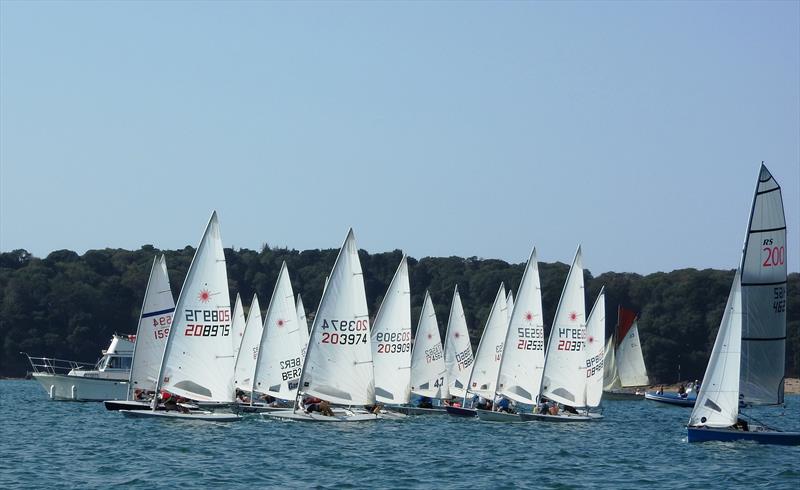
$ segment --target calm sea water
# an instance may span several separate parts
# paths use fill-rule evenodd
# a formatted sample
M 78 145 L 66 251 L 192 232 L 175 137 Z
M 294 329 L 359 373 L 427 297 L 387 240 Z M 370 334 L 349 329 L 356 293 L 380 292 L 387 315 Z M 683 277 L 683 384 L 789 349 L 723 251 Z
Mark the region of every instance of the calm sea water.
M 393 488 L 416 487 L 459 488 L 644 488 L 800 488 L 800 448 L 738 443 L 687 444 L 685 426 L 690 410 L 647 402 L 606 401 L 603 421 L 595 424 L 491 423 L 441 416 L 352 424 L 313 424 L 261 420 L 257 415 L 232 424 L 128 419 L 117 413 L 106 411 L 101 403 L 51 402 L 36 381 L 0 381 L 0 488 L 145 488 L 256 488 L 280 486 L 323 488 Z M 800 396 L 789 396 L 785 416 L 774 410 L 754 412 L 760 420 L 785 429 L 800 430 Z

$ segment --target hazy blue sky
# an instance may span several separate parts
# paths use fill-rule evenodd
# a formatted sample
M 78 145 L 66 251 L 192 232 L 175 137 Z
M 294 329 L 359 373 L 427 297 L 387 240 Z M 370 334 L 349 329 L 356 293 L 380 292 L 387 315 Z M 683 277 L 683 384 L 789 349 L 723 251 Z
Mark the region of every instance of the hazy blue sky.
M 0 250 L 24 248 L 42 257 L 54 249 L 135 248 L 148 243 L 165 249 L 197 244 L 212 209 L 219 210 L 224 245 L 257 249 L 264 243 L 301 249 L 339 247 L 349 225 L 354 227 L 359 246 L 373 253 L 400 248 L 414 257 L 460 255 L 523 261 L 536 244 L 541 261 L 570 261 L 578 243 L 583 243 L 585 264 L 595 275 L 610 270 L 646 273 L 688 267 L 736 268 L 760 162 L 764 160 L 783 187 L 790 237 L 789 270 L 798 271 L 800 248 L 800 2 L 323 2 L 18 2 L 0 2 Z

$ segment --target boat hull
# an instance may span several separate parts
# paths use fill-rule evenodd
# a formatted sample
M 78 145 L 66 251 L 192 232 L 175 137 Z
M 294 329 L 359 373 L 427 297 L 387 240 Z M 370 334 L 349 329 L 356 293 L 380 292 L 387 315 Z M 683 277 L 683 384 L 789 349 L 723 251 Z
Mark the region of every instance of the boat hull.
M 123 400 L 127 399 L 127 381 L 55 374 L 33 373 L 33 377 L 37 380 L 44 389 L 50 399 L 61 401 L 90 401 Z
M 482 410 L 477 410 L 477 415 L 479 419 L 483 421 L 502 422 L 520 422 L 521 420 L 518 414 L 514 413 L 498 412 Z
M 640 401 L 645 399 L 644 393 L 623 392 L 619 391 L 604 391 L 602 397 L 603 400 L 626 401 Z
M 266 413 L 271 412 L 291 410 L 291 407 L 275 407 L 264 405 L 252 405 L 240 404 L 238 406 L 238 410 L 243 413 Z
M 391 411 L 406 415 L 446 415 L 447 413 L 444 407 L 426 408 L 413 407 L 401 406 L 385 406 L 386 409 Z
M 127 410 L 147 410 L 151 409 L 151 402 L 142 401 L 124 400 L 106 400 L 103 402 L 106 409 L 110 411 Z
M 186 413 L 175 411 L 171 411 L 133 410 L 118 410 L 125 416 L 131 418 L 160 418 L 164 419 L 190 421 L 188 420 L 203 421 L 226 422 L 232 422 L 242 420 L 240 415 L 229 413 L 201 412 L 194 412 Z
M 563 412 L 556 415 L 544 414 L 522 413 L 519 414 L 520 419 L 524 421 L 530 421 L 534 420 L 538 421 L 564 423 L 577 422 L 592 422 L 601 420 L 604 416 L 597 414 L 577 414 L 563 413 Z
M 447 414 L 458 417 L 469 418 L 473 418 L 477 417 L 477 409 L 458 407 L 447 406 L 446 409 Z
M 265 413 L 262 413 L 261 416 L 266 419 L 295 421 L 304 422 L 314 422 L 337 423 L 375 421 L 379 418 L 377 415 L 370 413 L 335 414 L 332 416 L 327 416 L 317 413 L 306 413 L 302 411 L 295 412 L 291 410 L 283 410 Z
M 769 430 L 749 431 L 744 431 L 728 428 L 687 427 L 688 442 L 734 441 L 752 441 L 763 444 L 786 445 L 800 445 L 800 432 L 782 432 Z
M 663 394 L 649 393 L 645 393 L 645 399 L 648 400 L 678 406 L 689 407 L 693 407 L 696 401 L 696 395 L 690 395 L 686 398 L 682 398 L 676 393 L 667 393 Z

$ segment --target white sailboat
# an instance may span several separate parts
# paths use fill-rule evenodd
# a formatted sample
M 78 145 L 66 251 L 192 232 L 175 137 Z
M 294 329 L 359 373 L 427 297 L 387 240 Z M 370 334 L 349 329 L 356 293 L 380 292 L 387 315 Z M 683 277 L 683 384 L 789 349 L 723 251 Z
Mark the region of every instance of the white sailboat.
M 740 264 L 736 272 L 720 326 L 703 381 L 687 427 L 688 442 L 749 440 L 769 444 L 800 445 L 800 432 L 783 432 L 765 426 L 753 424 L 739 418 L 740 405 L 783 405 L 784 398 L 787 280 L 786 257 L 786 226 L 780 186 L 762 162 L 753 201 Z
M 604 398 L 609 399 L 620 399 L 639 400 L 643 399 L 644 391 L 637 389 L 649 386 L 649 379 L 644 361 L 638 329 L 638 316 L 633 312 L 619 305 L 618 310 L 618 320 L 615 332 L 609 339 L 605 349 L 604 370 Z
M 539 398 L 545 397 L 549 400 L 574 409 L 589 406 L 587 402 L 587 327 L 585 311 L 584 284 L 581 247 L 578 247 L 559 302 L 548 342 Z M 526 413 L 520 414 L 523 420 L 570 421 L 589 421 L 599 417 L 588 414 L 574 414 L 562 411 L 557 415 L 534 413 Z M 601 336 L 593 337 L 593 343 Z M 605 316 L 603 307 L 603 321 Z
M 149 276 L 142 307 L 134 347 L 128 386 L 127 401 L 105 400 L 104 405 L 109 410 L 132 409 L 149 409 L 150 403 L 145 401 L 147 393 L 154 393 L 162 356 L 171 325 L 175 305 L 171 289 L 164 255 L 155 258 Z
M 233 403 L 233 343 L 231 339 L 231 310 L 225 259 L 217 215 L 215 211 L 211 217 L 190 266 L 176 305 L 176 313 L 167 340 L 156 384 L 156 392 L 163 390 L 189 400 Z M 151 411 L 121 410 L 124 415 L 143 417 L 147 416 L 199 420 L 230 421 L 240 420 L 239 416 L 234 414 L 202 412 L 155 411 L 155 400 Z
M 509 325 L 504 343 L 505 347 L 498 372 L 496 394 L 516 402 L 529 405 L 535 405 L 541 382 L 544 365 L 544 329 L 541 287 L 535 247 L 530 255 L 519 287 L 516 306 L 511 307 Z M 516 414 L 484 411 L 478 411 L 478 415 L 481 420 L 517 422 L 519 418 Z
M 236 356 L 234 372 L 234 386 L 235 390 L 240 390 L 244 392 L 249 392 L 252 390 L 257 361 L 259 356 L 260 347 L 263 331 L 263 324 L 259 301 L 257 295 L 254 294 L 247 317 L 242 336 L 240 347 Z
M 434 307 L 428 291 L 426 291 L 415 337 L 411 358 L 411 391 L 416 395 L 430 399 L 445 399 L 449 397 L 446 379 L 446 369 L 443 349 L 438 324 Z M 445 413 L 443 408 L 435 408 L 431 405 L 409 408 L 407 414 L 422 414 L 434 411 Z
M 374 367 L 376 401 L 384 404 L 401 405 L 408 403 L 411 389 L 411 327 L 410 292 L 407 259 L 404 255 L 390 283 L 377 314 L 371 332 L 371 342 Z
M 293 291 L 287 266 L 285 261 L 281 267 L 270 301 L 264 321 L 263 329 L 253 382 L 251 400 L 256 400 L 258 394 L 272 397 L 282 400 L 295 400 L 302 366 L 302 352 L 303 344 L 302 335 L 303 325 L 299 325 Z
M 500 366 L 508 324 L 506 293 L 504 284 L 501 283 L 494 301 L 485 326 L 484 331 L 475 356 L 475 362 L 468 381 L 467 388 L 461 407 L 448 406 L 446 409 L 448 414 L 462 417 L 474 417 L 478 414 L 476 407 L 467 407 L 467 401 L 470 393 L 491 401 L 494 399 L 498 372 Z
M 462 398 L 466 396 L 466 390 L 474 363 L 473 352 L 466 320 L 457 285 L 454 290 L 445 337 L 445 362 L 447 370 L 447 376 L 448 390 L 451 397 Z
M 325 287 L 313 325 L 299 383 L 298 396 L 306 395 L 319 398 L 331 404 L 345 407 L 371 405 L 375 404 L 375 394 L 369 318 L 361 266 L 353 232 L 349 230 Z M 349 409 L 342 409 L 329 416 L 314 412 L 308 414 L 296 405 L 294 410 L 265 413 L 265 417 L 288 420 L 338 422 L 377 420 L 377 415 L 370 413 L 355 413 Z
M 302 346 L 301 354 L 304 358 L 309 338 L 309 334 L 308 327 L 307 318 L 301 295 L 298 292 L 296 300 L 296 307 L 298 323 L 300 330 L 300 334 Z

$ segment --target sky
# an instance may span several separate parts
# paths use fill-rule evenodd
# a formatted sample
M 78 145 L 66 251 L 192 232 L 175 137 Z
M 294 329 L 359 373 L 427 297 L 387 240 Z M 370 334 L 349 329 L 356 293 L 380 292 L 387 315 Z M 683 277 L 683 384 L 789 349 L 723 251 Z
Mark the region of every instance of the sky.
M 352 225 L 359 247 L 372 253 L 401 249 L 412 256 L 475 256 L 523 263 L 535 245 L 540 261 L 569 263 L 581 243 L 585 266 L 596 275 L 607 271 L 648 273 L 686 268 L 734 269 L 738 264 L 760 163 L 764 161 L 782 187 L 789 237 L 788 270 L 800 271 L 800 2 L 421 2 L 46 2 L 1 1 L 0 6 L 0 251 L 23 248 L 40 257 L 59 249 L 137 248 L 147 243 L 166 250 L 197 245 L 212 210 L 218 210 L 224 246 L 259 250 L 264 244 L 300 249 L 338 247 Z

